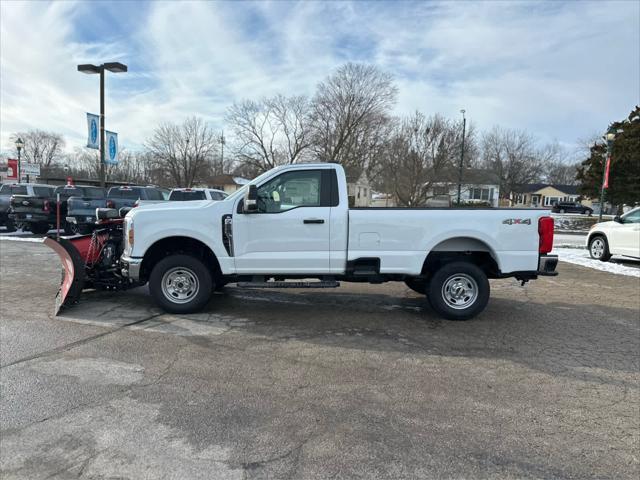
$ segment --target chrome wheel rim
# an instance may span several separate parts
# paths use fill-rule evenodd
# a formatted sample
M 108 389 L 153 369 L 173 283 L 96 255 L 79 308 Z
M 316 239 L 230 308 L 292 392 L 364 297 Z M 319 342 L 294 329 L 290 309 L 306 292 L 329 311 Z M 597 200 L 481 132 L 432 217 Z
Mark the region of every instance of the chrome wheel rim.
M 594 258 L 600 258 L 603 256 L 605 247 L 604 242 L 602 239 L 599 238 L 594 240 L 591 244 L 591 253 Z
M 442 287 L 442 296 L 447 306 L 457 310 L 465 309 L 471 306 L 477 300 L 478 294 L 478 285 L 474 278 L 466 274 L 454 274 L 447 278 Z
M 165 297 L 173 303 L 182 304 L 187 303 L 193 299 L 198 293 L 199 289 L 199 282 L 197 277 L 193 271 L 185 267 L 174 267 L 163 274 L 162 283 L 162 291 Z

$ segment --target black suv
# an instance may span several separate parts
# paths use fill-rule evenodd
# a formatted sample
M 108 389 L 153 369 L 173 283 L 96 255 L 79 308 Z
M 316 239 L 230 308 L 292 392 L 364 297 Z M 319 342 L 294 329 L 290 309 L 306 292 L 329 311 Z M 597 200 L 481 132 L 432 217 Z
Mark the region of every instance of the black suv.
M 576 202 L 559 202 L 554 204 L 552 208 L 552 212 L 557 213 L 573 213 L 586 214 L 590 216 L 593 214 L 593 209 L 589 207 L 580 204 Z

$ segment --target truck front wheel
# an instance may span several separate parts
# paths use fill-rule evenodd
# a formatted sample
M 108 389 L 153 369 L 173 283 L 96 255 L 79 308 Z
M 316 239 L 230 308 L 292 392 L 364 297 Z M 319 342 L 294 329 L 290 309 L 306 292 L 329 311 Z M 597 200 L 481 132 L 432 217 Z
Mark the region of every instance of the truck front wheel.
M 180 314 L 193 313 L 202 309 L 208 302 L 212 294 L 214 287 L 210 271 L 200 260 L 188 255 L 176 254 L 167 257 L 158 262 L 154 267 L 149 278 L 149 289 L 157 304 L 167 312 Z
M 445 318 L 452 320 L 469 320 L 483 311 L 488 302 L 490 294 L 490 284 L 484 271 L 474 264 L 467 262 L 454 262 L 442 266 L 433 276 L 428 286 L 427 294 L 432 307 L 439 314 Z

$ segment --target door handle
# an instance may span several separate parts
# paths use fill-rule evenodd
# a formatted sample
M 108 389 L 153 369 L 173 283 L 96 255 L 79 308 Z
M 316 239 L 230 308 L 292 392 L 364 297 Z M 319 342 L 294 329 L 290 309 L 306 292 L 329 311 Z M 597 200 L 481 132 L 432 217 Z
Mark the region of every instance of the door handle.
M 305 224 L 324 224 L 324 219 L 304 219 L 303 222 Z

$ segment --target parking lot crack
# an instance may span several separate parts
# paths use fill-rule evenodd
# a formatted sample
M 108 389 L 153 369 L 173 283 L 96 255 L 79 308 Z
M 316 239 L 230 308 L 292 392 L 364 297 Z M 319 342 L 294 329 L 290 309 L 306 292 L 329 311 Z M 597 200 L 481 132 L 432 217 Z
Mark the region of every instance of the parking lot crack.
M 111 330 L 82 339 L 59 347 L 22 358 L 1 366 L 0 369 L 4 369 L 16 365 L 28 362 L 30 361 L 55 355 L 68 351 L 74 348 L 120 331 L 128 327 L 150 320 L 163 314 L 164 313 L 156 313 L 141 319 L 127 323 Z

